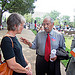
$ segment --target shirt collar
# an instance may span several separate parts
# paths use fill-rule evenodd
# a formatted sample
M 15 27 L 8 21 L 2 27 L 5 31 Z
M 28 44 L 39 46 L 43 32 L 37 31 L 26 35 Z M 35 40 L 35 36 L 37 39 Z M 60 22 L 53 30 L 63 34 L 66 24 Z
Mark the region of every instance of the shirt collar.
M 49 34 L 49 35 L 53 35 L 53 28 L 50 33 Z M 46 36 L 48 33 L 47 34 L 45 30 L 45 32 L 44 32 Z

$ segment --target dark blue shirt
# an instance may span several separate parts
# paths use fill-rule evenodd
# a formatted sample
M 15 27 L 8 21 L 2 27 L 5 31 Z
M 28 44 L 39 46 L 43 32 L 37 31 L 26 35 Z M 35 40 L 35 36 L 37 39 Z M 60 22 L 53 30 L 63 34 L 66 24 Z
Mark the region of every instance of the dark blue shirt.
M 9 37 L 5 37 L 2 39 L 2 41 L 1 41 L 1 49 L 2 49 L 3 55 L 5 60 L 11 59 L 11 58 L 15 57 L 17 63 L 19 63 L 21 66 L 26 67 L 27 64 L 26 63 L 22 52 L 22 47 L 15 35 L 15 37 L 11 37 L 11 39 Z M 24 75 L 20 73 L 13 72 L 13 75 Z M 12 47 L 12 42 L 11 42 L 11 39 L 13 40 L 14 48 Z M 24 74 L 25 75 L 25 74 Z

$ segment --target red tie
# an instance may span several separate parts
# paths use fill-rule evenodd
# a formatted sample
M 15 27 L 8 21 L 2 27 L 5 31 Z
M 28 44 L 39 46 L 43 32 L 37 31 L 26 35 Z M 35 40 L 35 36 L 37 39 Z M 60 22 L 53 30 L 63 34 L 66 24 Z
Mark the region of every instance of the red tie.
M 51 49 L 50 38 L 49 33 L 48 33 L 45 46 L 45 60 L 48 62 L 50 58 Z

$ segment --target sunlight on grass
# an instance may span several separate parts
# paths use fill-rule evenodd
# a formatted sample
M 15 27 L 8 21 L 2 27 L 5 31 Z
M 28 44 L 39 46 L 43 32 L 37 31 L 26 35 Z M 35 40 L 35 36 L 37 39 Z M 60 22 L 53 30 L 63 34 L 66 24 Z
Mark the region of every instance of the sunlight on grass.
M 65 37 L 65 39 L 66 51 L 70 52 L 71 51 L 71 49 L 70 49 L 73 37 Z M 66 67 L 67 64 L 69 60 L 61 60 L 62 64 Z M 69 52 L 69 56 L 71 56 L 71 54 Z
M 36 35 L 37 34 L 36 30 L 31 29 L 32 32 Z
M 65 44 L 68 49 L 70 49 L 73 37 L 65 37 Z

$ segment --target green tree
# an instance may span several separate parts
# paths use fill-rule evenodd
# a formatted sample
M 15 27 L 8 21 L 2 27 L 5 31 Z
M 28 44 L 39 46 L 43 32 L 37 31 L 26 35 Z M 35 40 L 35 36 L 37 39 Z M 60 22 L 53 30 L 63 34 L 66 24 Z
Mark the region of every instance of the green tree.
M 54 25 L 60 25 L 59 20 L 60 19 L 56 19 L 54 22 Z
M 69 25 L 73 27 L 74 26 L 74 22 L 69 22 Z
M 35 18 L 38 24 L 42 23 L 41 22 L 41 18 L 39 17 L 37 17 Z
M 26 20 L 26 22 L 31 22 L 32 16 L 32 14 L 25 14 L 24 16 Z
M 10 13 L 13 12 L 17 12 L 23 15 L 26 13 L 33 13 L 33 11 L 35 7 L 33 4 L 35 0 L 0 0 L 0 24 L 1 26 L 2 18 L 2 14 L 6 11 L 8 10 Z
M 52 10 L 54 11 L 51 11 L 49 15 L 50 15 L 50 17 L 54 19 L 55 21 L 57 17 L 58 18 L 60 14 L 58 11 Z
M 55 20 L 57 19 L 55 18 L 58 18 L 60 14 L 58 11 L 53 10 L 52 12 L 51 10 L 51 12 L 44 15 L 43 18 L 47 17 L 48 16 L 49 16 Z
M 62 23 L 65 24 L 63 23 L 69 24 L 70 20 L 70 16 L 63 16 L 61 19 Z

